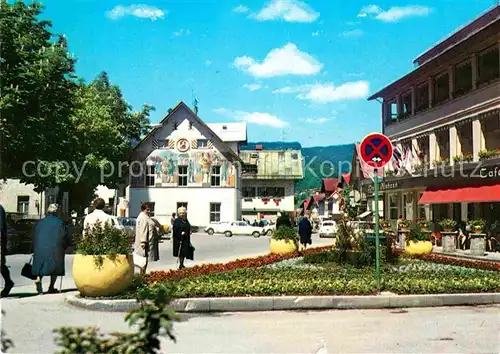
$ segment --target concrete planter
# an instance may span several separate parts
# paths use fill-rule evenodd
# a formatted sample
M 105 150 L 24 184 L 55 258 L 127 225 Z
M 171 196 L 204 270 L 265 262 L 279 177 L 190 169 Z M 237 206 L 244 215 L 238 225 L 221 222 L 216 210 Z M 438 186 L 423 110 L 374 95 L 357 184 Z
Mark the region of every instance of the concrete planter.
M 419 255 L 432 253 L 433 246 L 431 242 L 429 241 L 409 241 L 405 246 L 405 252 L 409 254 L 415 255 Z
M 279 240 L 271 239 L 270 242 L 270 249 L 271 253 L 276 254 L 283 254 L 292 253 L 296 251 L 297 249 L 297 243 L 291 240 Z
M 102 264 L 97 266 L 96 261 L 98 256 L 75 254 L 73 261 L 73 277 L 78 290 L 82 296 L 89 297 L 97 297 L 115 295 L 127 289 L 132 284 L 134 273 L 133 255 L 117 255 L 113 259 L 106 255 L 102 255 Z
M 470 234 L 470 251 L 471 255 L 478 256 L 483 256 L 485 255 L 486 247 L 486 234 L 478 233 L 474 233 L 476 234 Z
M 456 232 L 443 232 L 441 233 L 442 237 L 442 242 L 443 252 L 452 253 L 456 252 Z

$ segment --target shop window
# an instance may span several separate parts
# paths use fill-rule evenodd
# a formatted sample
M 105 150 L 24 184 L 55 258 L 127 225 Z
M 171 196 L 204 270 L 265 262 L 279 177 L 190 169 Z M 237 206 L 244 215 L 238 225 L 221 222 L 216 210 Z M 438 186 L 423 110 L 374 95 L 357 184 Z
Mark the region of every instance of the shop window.
M 23 214 L 28 214 L 29 210 L 29 200 L 30 200 L 29 196 L 17 196 L 17 212 Z
M 398 199 L 398 194 L 389 194 L 389 216 L 391 220 L 397 220 L 398 218 L 398 204 L 397 197 Z
M 210 222 L 220 222 L 221 218 L 221 203 L 210 203 Z
M 454 87 L 453 98 L 458 97 L 467 93 L 472 89 L 472 64 L 470 60 L 467 60 L 463 62 L 456 65 L 454 75 Z
M 486 84 L 493 80 L 498 79 L 500 76 L 499 67 L 500 63 L 499 58 L 499 48 L 498 44 L 494 44 L 493 46 L 485 50 L 478 55 L 478 84 Z
M 221 167 L 219 166 L 212 166 L 211 171 L 211 186 L 220 186 L 221 184 Z
M 245 198 L 252 198 L 256 197 L 256 188 L 254 187 L 243 187 L 242 190 L 242 197 Z
M 441 103 L 449 99 L 449 76 L 448 72 L 439 75 L 435 77 L 434 84 L 434 104 L 436 105 Z
M 188 178 L 188 166 L 178 166 L 178 186 L 187 186 Z
M 416 91 L 416 106 L 415 111 L 418 112 L 425 110 L 429 108 L 429 86 L 427 82 L 417 86 Z
M 154 186 L 155 184 L 156 173 L 155 170 L 155 166 L 146 166 L 146 186 Z

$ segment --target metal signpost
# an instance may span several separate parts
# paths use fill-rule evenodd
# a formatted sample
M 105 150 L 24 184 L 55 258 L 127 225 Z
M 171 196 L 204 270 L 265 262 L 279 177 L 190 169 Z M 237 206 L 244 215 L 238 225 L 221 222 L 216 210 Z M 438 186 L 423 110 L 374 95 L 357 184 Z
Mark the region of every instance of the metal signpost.
M 387 163 L 391 161 L 393 154 L 393 147 L 389 138 L 382 134 L 378 133 L 371 133 L 363 139 L 360 145 L 360 154 L 363 161 L 369 166 L 374 168 L 374 190 L 375 212 L 375 234 L 376 256 L 376 274 L 377 290 L 380 291 L 380 251 L 379 228 L 379 191 L 378 170 L 384 167 Z

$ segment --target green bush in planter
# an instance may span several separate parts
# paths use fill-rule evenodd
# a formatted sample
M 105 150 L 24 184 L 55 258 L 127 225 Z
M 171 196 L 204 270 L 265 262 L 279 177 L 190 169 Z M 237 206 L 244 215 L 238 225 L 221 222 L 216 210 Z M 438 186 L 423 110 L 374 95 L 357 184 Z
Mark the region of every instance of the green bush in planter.
M 475 219 L 477 220 L 472 220 L 468 222 L 468 224 L 470 227 L 472 232 L 478 231 L 483 232 L 485 228 L 486 224 L 486 221 L 481 219 Z
M 451 219 L 444 219 L 440 221 L 439 222 L 439 226 L 444 230 L 453 230 L 456 226 L 457 225 L 456 221 L 455 221 Z
M 297 230 L 294 228 L 286 226 L 280 226 L 274 233 L 272 237 L 272 239 L 276 240 L 280 240 L 298 242 L 299 238 Z

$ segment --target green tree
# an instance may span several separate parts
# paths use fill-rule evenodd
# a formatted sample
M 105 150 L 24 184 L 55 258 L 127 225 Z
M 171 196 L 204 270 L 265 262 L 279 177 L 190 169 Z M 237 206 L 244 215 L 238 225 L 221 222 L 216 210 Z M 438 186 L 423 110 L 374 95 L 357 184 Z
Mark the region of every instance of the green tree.
M 139 140 L 149 127 L 149 114 L 154 108 L 148 105 L 143 106 L 141 110 L 137 112 L 133 111 L 131 106 L 126 102 L 118 86 L 111 84 L 107 74 L 103 72 L 88 85 L 81 82 L 77 90 L 76 108 L 71 118 L 74 136 L 76 143 L 72 150 L 72 165 L 69 172 L 71 176 L 62 178 L 61 188 L 70 193 L 70 208 L 80 213 L 89 203 L 93 197 L 95 188 L 101 184 L 114 189 L 125 180 L 127 167 L 124 163 L 128 162 L 129 155 L 133 147 L 133 142 Z M 78 166 L 78 170 L 74 171 L 74 166 Z M 84 172 L 79 176 L 77 171 Z
M 20 1 L 10 4 L 5 0 L 0 0 L 0 60 L 1 68 L 0 77 L 1 85 L 0 112 L 2 119 L 0 127 L 0 154 L 2 158 L 0 166 L 0 178 L 18 178 L 27 183 L 33 183 L 41 190 L 55 183 L 54 175 L 50 174 L 45 177 L 37 176 L 27 177 L 23 172 L 23 164 L 27 161 L 47 161 L 51 164 L 69 158 L 73 142 L 71 116 L 76 85 L 74 71 L 75 60 L 68 54 L 66 39 L 60 35 L 56 37 L 50 32 L 51 22 L 38 19 L 44 7 L 38 3 L 26 4 Z

